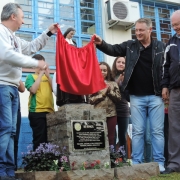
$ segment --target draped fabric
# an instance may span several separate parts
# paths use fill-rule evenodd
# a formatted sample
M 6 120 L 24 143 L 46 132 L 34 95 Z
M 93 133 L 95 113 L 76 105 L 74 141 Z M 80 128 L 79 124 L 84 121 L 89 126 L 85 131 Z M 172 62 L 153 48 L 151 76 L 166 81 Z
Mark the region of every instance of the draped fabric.
M 92 94 L 106 87 L 105 82 L 104 84 L 104 79 L 101 73 L 96 55 L 93 39 L 94 37 L 91 40 L 87 45 L 81 48 L 77 48 L 73 46 L 68 44 L 68 43 L 64 38 L 60 30 L 59 29 L 57 34 L 56 49 L 56 82 L 60 85 L 60 89 L 65 92 L 72 93 L 70 94 L 85 95 Z

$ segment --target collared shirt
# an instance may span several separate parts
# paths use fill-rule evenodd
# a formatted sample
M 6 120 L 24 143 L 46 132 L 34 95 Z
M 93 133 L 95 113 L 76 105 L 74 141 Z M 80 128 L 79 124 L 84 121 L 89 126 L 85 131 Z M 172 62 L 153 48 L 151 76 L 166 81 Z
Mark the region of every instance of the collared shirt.
M 128 88 L 129 90 L 129 94 L 134 95 L 153 95 L 155 94 L 154 90 L 152 72 L 152 67 L 153 63 L 152 56 L 152 43 L 148 46 L 146 48 L 140 43 L 139 42 L 140 48 L 140 56 L 137 63 L 134 68 L 132 75 L 129 82 Z

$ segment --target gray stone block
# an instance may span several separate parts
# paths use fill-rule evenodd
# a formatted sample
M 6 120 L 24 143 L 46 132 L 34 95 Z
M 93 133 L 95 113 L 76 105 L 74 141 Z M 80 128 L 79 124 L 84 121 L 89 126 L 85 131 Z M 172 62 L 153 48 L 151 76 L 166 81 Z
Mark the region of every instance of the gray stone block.
M 107 134 L 106 115 L 106 113 L 104 109 L 94 109 L 92 105 L 86 104 L 68 104 L 70 105 L 65 105 L 59 108 L 58 112 L 52 113 L 47 115 L 47 127 L 48 141 L 59 146 L 61 150 L 65 145 L 66 147 L 67 153 L 69 154 L 70 166 L 72 162 L 76 161 L 77 165 L 80 166 L 84 161 L 88 161 L 91 162 L 95 160 L 100 160 L 102 165 L 106 162 L 110 163 L 109 146 Z M 74 151 L 73 148 L 72 129 L 71 124 L 71 120 L 103 120 L 105 123 L 105 140 L 106 146 L 104 150 L 92 150 L 88 151 L 82 150 L 78 151 L 78 150 Z

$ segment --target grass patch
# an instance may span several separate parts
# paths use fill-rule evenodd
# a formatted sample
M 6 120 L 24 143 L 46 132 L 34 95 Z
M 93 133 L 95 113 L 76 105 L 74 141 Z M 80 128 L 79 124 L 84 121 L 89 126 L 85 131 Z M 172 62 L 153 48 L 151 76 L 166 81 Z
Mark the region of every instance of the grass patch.
M 168 174 L 162 175 L 164 174 L 157 176 L 159 177 L 155 176 L 157 177 L 151 177 L 151 180 L 165 180 L 163 179 L 170 180 L 180 180 L 180 173 L 170 173 L 172 174 Z

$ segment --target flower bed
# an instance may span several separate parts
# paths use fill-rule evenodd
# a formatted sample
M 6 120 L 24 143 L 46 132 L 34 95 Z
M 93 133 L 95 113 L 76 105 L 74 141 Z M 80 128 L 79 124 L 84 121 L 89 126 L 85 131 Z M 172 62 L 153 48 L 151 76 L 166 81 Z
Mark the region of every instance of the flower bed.
M 147 163 L 129 166 L 122 167 L 118 167 L 114 169 L 113 168 L 107 169 L 98 169 L 78 170 L 64 171 L 60 172 L 50 171 L 42 171 L 32 172 L 16 173 L 16 178 L 20 178 L 23 180 L 110 180 L 114 178 L 123 180 L 132 179 L 150 179 L 150 177 L 159 175 L 159 168 L 158 163 L 153 162 L 151 163 Z
M 125 156 L 123 147 L 120 147 L 116 152 L 113 146 L 110 147 L 110 151 L 111 165 L 109 162 L 105 162 L 101 163 L 101 161 L 97 159 L 92 159 L 95 157 L 93 156 L 89 159 L 85 161 L 81 161 L 81 163 L 73 161 L 69 162 L 68 153 L 67 154 L 65 146 L 60 153 L 58 146 L 49 143 L 45 145 L 43 142 L 34 152 L 28 148 L 28 152 L 23 155 L 23 161 L 24 169 L 25 173 L 16 173 L 16 177 L 25 180 L 99 180 L 126 179 L 136 179 L 141 178 L 148 179 L 152 176 L 155 176 L 159 174 L 159 167 L 157 163 L 146 163 L 132 166 L 128 163 L 123 162 Z M 114 165 L 115 169 L 111 167 Z

